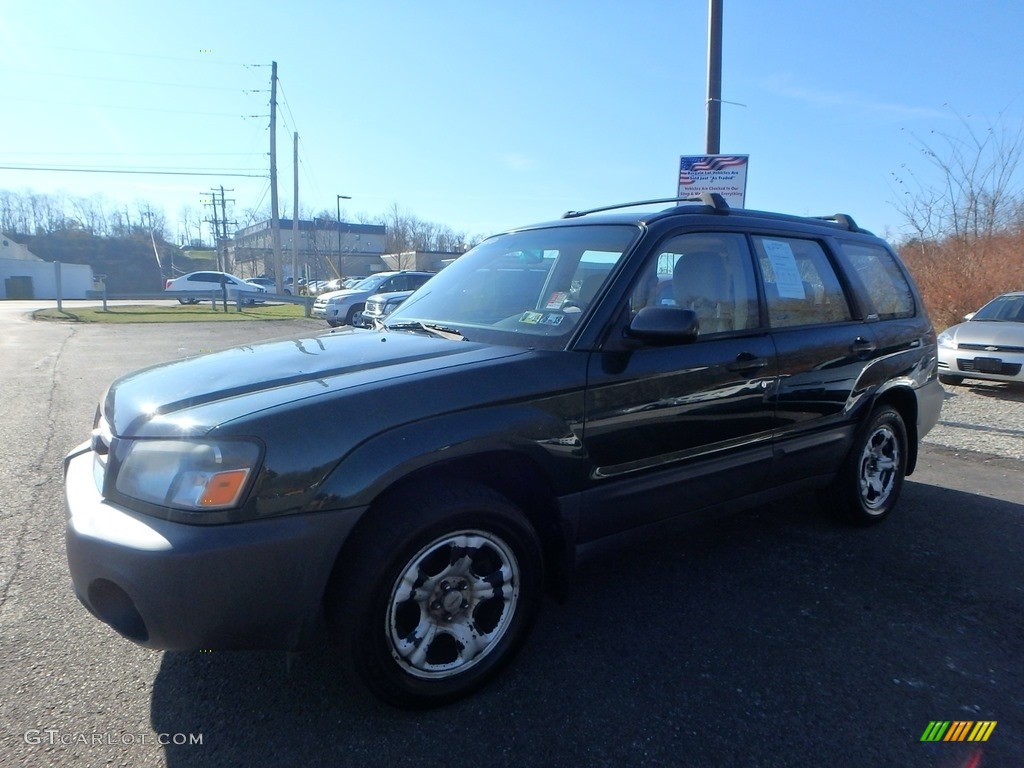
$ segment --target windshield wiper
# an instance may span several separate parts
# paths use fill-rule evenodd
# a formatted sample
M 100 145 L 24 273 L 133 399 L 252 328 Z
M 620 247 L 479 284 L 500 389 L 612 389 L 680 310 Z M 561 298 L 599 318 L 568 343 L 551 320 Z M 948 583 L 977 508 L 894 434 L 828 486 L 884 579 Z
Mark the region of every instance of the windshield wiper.
M 422 331 L 434 336 L 450 340 L 465 340 L 465 337 L 458 330 L 435 324 L 430 324 L 419 321 L 407 321 L 391 324 L 384 324 L 385 330 L 403 330 Z

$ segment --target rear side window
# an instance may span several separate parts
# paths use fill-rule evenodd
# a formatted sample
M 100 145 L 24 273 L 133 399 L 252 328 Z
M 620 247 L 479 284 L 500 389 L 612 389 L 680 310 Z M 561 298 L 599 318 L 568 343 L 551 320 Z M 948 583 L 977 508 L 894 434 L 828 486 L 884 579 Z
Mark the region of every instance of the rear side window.
M 841 242 L 840 247 L 866 289 L 880 319 L 889 319 L 913 316 L 915 308 L 912 290 L 893 256 L 885 247 L 846 242 Z
M 753 241 L 764 284 L 770 326 L 774 328 L 850 321 L 852 317 L 847 300 L 832 265 L 820 244 L 816 241 L 779 237 L 754 236 Z

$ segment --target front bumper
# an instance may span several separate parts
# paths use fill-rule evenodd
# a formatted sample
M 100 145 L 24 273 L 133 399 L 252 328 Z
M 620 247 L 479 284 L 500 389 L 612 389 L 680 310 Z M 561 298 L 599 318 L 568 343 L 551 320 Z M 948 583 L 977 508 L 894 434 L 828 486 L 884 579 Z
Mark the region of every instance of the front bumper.
M 330 322 L 335 322 L 340 323 L 342 318 L 342 310 L 348 308 L 343 305 L 337 304 L 327 304 L 318 306 L 314 304 L 310 314 L 317 319 L 324 319 Z
M 170 650 L 269 648 L 299 649 L 310 644 L 321 630 L 323 599 L 338 552 L 362 510 L 322 512 L 225 525 L 185 525 L 143 515 L 111 503 L 101 497 L 93 477 L 91 450 L 69 455 L 65 469 L 67 522 L 66 533 L 67 558 L 76 595 L 90 612 L 128 638 L 146 647 Z
M 944 347 L 938 347 L 938 372 L 943 375 L 1006 382 L 1024 382 L 1024 354 L 1019 352 L 999 350 L 991 352 Z

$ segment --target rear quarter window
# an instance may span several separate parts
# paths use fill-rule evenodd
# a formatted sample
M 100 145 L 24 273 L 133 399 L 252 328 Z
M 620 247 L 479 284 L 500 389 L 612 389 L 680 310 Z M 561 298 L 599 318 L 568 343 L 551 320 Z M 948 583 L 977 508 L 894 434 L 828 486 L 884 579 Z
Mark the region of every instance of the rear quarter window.
M 915 314 L 915 304 L 913 291 L 904 274 L 897 263 L 893 254 L 884 247 L 867 244 L 840 241 L 840 246 L 843 254 L 863 285 L 873 305 L 875 312 L 880 319 L 889 319 L 911 317 Z

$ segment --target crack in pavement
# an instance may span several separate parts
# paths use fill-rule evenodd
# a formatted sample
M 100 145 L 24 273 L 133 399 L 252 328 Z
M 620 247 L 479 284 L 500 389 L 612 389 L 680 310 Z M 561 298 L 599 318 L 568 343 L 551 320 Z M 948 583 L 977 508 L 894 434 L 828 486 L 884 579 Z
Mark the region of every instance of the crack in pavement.
M 50 367 L 49 384 L 46 402 L 46 410 L 47 418 L 43 445 L 34 462 L 30 466 L 28 470 L 40 478 L 29 486 L 34 489 L 30 497 L 33 502 L 28 508 L 33 510 L 41 489 L 50 482 L 48 458 L 56 433 L 56 421 L 54 417 L 54 403 L 57 386 L 56 377 L 67 346 L 76 333 L 76 328 L 68 326 L 69 332 L 61 343 Z M 0 587 L 0 613 L 7 604 L 11 587 L 22 570 L 24 555 L 24 542 L 29 530 L 30 515 L 26 514 L 20 522 L 14 542 L 14 562 L 8 579 Z

